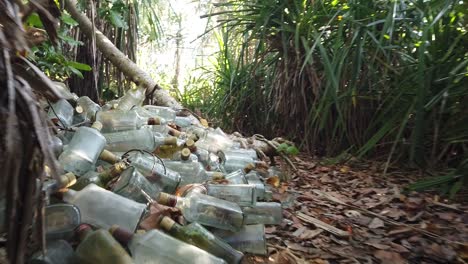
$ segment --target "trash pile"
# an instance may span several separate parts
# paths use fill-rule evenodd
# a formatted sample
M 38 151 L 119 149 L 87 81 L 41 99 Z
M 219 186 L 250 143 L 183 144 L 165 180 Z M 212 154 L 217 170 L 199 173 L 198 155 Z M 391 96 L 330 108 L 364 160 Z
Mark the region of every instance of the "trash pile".
M 245 253 L 266 255 L 265 225 L 279 224 L 282 220 L 282 204 L 272 202 L 272 192 L 264 180 L 278 171 L 259 159 L 254 149 L 242 148 L 240 143 L 224 133 L 220 128 L 209 128 L 204 120 L 199 120 L 192 115 L 184 116 L 171 108 L 151 105 L 142 105 L 145 95 L 139 90 L 130 90 L 123 97 L 100 106 L 85 96 L 81 97 L 71 94 L 63 84 L 57 83 L 65 98 L 53 103 L 44 102 L 44 107 L 56 133 L 49 141 L 64 173 L 56 179 L 48 179 L 43 185 L 42 192 L 47 199 L 45 214 L 45 233 L 47 241 L 47 253 L 36 252 L 30 262 L 54 263 L 109 263 L 240 263 Z

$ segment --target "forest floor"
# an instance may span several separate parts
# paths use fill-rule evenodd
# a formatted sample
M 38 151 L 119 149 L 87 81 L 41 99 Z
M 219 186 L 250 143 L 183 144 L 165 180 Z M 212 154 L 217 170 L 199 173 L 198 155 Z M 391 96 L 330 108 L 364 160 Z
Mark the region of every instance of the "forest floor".
M 289 181 L 281 183 L 275 190 L 274 198 L 287 206 L 284 211 L 284 220 L 280 226 L 266 226 L 269 257 L 251 256 L 245 258 L 244 263 L 373 263 L 393 264 L 408 263 L 468 263 L 468 203 L 454 203 L 441 198 L 435 193 L 403 193 L 404 186 L 418 178 L 418 172 L 403 172 L 396 168 L 383 177 L 382 172 L 382 164 L 375 162 L 360 164 L 356 162 L 345 165 L 324 165 L 310 157 L 300 155 L 293 160 L 299 171 Z

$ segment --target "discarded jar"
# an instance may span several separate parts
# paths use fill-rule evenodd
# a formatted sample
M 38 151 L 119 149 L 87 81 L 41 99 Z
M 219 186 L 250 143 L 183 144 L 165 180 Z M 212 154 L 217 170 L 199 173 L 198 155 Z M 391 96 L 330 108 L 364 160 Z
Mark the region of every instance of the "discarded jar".
M 158 125 L 162 123 L 160 117 L 141 117 L 136 110 L 126 111 L 112 110 L 103 112 L 102 111 L 98 112 L 95 119 L 103 124 L 102 133 L 108 133 L 122 131 L 139 129 L 145 125 Z
M 235 231 L 235 230 L 239 230 L 243 223 L 243 214 L 241 209 L 237 204 L 210 196 L 195 192 L 190 192 L 184 197 L 179 197 L 165 193 L 160 193 L 158 200 L 158 203 L 172 207 L 175 207 L 180 209 L 184 217 L 190 222 L 197 222 L 204 225 Z
M 107 133 L 103 135 L 107 141 L 106 149 L 113 152 L 123 152 L 128 151 L 134 149 L 144 150 L 152 152 L 158 147 L 162 145 L 176 145 L 178 140 L 174 137 L 163 137 L 156 135 L 148 128 L 141 128 L 143 129 L 117 132 L 113 133 Z
M 79 208 L 81 214 L 82 222 L 90 224 L 97 227 L 108 228 L 115 224 L 117 224 L 129 230 L 135 230 L 146 208 L 145 204 L 138 203 L 134 201 L 106 190 L 92 183 L 80 191 L 69 190 L 63 194 L 63 199 L 65 202 L 73 204 Z
M 76 254 L 80 262 L 78 263 L 90 263 L 88 264 L 101 263 L 126 264 L 131 264 L 133 263 L 132 259 L 124 249 L 107 230 L 101 229 L 93 231 L 89 225 L 83 224 L 77 228 L 77 232 L 80 242 L 80 243 L 76 249 Z
M 87 127 L 79 127 L 71 141 L 66 148 L 58 158 L 59 162 L 63 167 L 65 171 L 72 172 L 76 175 L 80 176 L 86 173 L 87 171 L 92 170 L 96 162 L 106 143 L 106 140 L 99 131 L 102 127 L 101 123 L 95 122 L 91 128 Z
M 123 171 L 122 173 L 118 181 L 117 181 L 112 189 L 113 192 L 129 199 L 139 202 L 144 203 L 148 202 L 148 197 L 153 199 L 158 196 L 160 191 L 160 187 L 150 182 L 134 167 L 130 167 Z
M 229 244 L 234 248 L 240 251 L 245 253 L 249 253 L 261 255 L 267 255 L 267 251 L 265 235 L 265 227 L 261 223 L 256 225 L 244 225 L 240 231 L 234 232 L 218 229 L 211 230 L 213 234 L 219 237 L 225 241 Z
M 45 231 L 47 240 L 57 240 L 61 239 L 68 240 L 72 238 L 75 230 L 81 222 L 81 217 L 79 209 L 75 206 L 70 204 L 55 204 L 45 207 Z
M 110 230 L 112 234 L 118 241 L 129 249 L 133 258 L 134 264 L 162 264 L 166 263 L 183 264 L 195 263 L 212 264 L 219 264 L 226 263 L 225 261 L 199 248 L 181 241 L 155 229 L 150 230 L 142 234 L 134 234 L 124 229 L 114 225 Z
M 161 164 L 158 161 L 154 156 L 147 155 L 140 152 L 136 151 L 131 153 L 127 159 L 131 165 L 135 167 L 151 182 L 156 184 L 161 187 L 161 191 L 169 193 L 174 193 L 181 181 L 181 177 L 180 174 L 168 168 L 166 168 Z
M 282 208 L 280 203 L 270 202 L 257 202 L 254 206 L 248 207 L 244 207 L 242 208 L 244 215 L 244 224 L 248 225 L 251 224 L 270 224 L 275 225 L 280 224 L 283 218 L 282 212 Z
M 160 227 L 172 236 L 180 240 L 198 247 L 218 257 L 223 259 L 228 263 L 236 264 L 240 262 L 243 257 L 242 253 L 234 249 L 228 244 L 215 236 L 205 228 L 199 224 L 195 222 L 188 225 L 182 226 L 178 224 L 170 218 L 166 216 L 161 218 Z

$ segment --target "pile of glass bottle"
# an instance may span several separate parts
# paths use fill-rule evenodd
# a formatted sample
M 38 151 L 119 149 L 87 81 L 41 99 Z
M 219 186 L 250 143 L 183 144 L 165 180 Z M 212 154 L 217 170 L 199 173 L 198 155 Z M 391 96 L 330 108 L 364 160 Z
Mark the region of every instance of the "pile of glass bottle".
M 51 138 L 50 142 L 63 173 L 60 177 L 46 181 L 41 190 L 48 197 L 45 218 L 47 245 L 46 255 L 41 251 L 32 256 L 31 263 L 100 263 L 240 263 L 245 253 L 266 255 L 267 251 L 264 229 L 266 225 L 279 224 L 282 220 L 281 204 L 271 201 L 271 192 L 264 179 L 277 171 L 275 167 L 268 168 L 258 158 L 255 150 L 242 148 L 219 128 L 215 129 L 205 127 L 193 116 L 178 116 L 176 111 L 170 108 L 150 105 L 141 106 L 145 95 L 139 90 L 131 90 L 119 100 L 112 101 L 100 106 L 85 96 L 81 97 L 65 92 L 65 98 L 46 106 L 48 117 L 56 126 L 57 133 Z M 158 217 L 157 229 L 142 231 L 139 225 L 150 214 L 149 206 L 155 203 L 177 208 L 181 211 L 183 225 L 167 216 Z

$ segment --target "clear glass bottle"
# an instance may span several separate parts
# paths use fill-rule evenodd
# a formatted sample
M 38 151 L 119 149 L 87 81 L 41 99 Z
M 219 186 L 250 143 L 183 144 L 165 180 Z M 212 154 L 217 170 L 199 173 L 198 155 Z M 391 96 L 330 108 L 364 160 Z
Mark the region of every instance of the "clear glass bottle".
M 182 160 L 190 160 L 194 162 L 198 162 L 199 161 L 197 156 L 194 154 L 192 154 L 188 148 L 185 148 L 180 151 L 175 152 L 171 160 L 179 161 Z
M 76 258 L 75 253 L 71 245 L 67 241 L 63 240 L 58 240 L 54 241 L 47 242 L 46 249 L 46 253 L 44 256 L 42 251 L 39 251 L 33 254 L 30 259 L 27 263 L 30 264 L 73 264 Z
M 193 125 L 193 120 L 191 118 L 182 116 L 176 116 L 174 120 L 174 122 L 178 127 L 185 128 Z
M 256 203 L 256 192 L 255 185 L 243 184 L 207 184 L 206 187 L 208 195 L 221 199 L 228 201 L 233 202 L 241 206 L 254 206 Z
M 166 167 L 170 169 L 179 173 L 181 177 L 181 181 L 180 185 L 185 185 L 193 183 L 201 183 L 214 178 L 224 176 L 219 172 L 210 172 L 206 171 L 201 163 L 190 160 L 172 161 L 170 160 L 165 162 Z M 187 158 L 187 156 L 184 156 L 183 159 Z
M 244 223 L 248 225 L 249 224 L 271 224 L 275 225 L 280 224 L 283 218 L 281 203 L 269 202 L 257 202 L 255 206 L 245 207 L 242 208 L 244 215 Z
M 225 176 L 226 180 L 227 180 L 232 184 L 247 184 L 248 182 L 246 177 L 247 173 L 254 169 L 255 166 L 251 163 L 248 163 L 243 169 L 239 169 L 230 173 Z
M 114 164 L 120 161 L 121 159 L 121 154 L 120 156 L 105 149 L 104 149 L 99 156 L 99 160 L 101 160 L 111 164 Z
M 86 173 L 87 171 L 92 170 L 96 162 L 106 143 L 106 140 L 103 135 L 99 132 L 102 127 L 101 123 L 95 122 L 91 128 L 87 127 L 80 127 L 75 133 L 72 139 L 58 159 L 64 170 L 68 172 L 72 172 L 76 175 L 80 176 Z
M 179 173 L 164 167 L 156 158 L 150 155 L 144 153 L 138 152 L 131 152 L 130 156 L 127 159 L 131 165 L 135 167 L 151 182 L 156 184 L 161 187 L 161 191 L 169 193 L 174 193 L 181 181 L 181 177 Z
M 105 229 L 101 229 L 93 231 L 89 225 L 83 224 L 77 228 L 78 236 L 81 242 L 76 249 L 76 253 L 79 263 L 93 264 L 100 263 L 127 264 L 131 264 L 134 262 L 127 252 L 115 238 Z
M 248 164 L 252 163 L 255 164 L 255 159 L 254 159 L 249 155 L 241 155 L 241 154 L 230 151 L 219 151 L 218 155 L 221 161 L 221 165 L 223 169 L 224 172 L 228 173 L 241 169 L 245 168 Z
M 155 229 L 150 230 L 142 234 L 133 234 L 122 228 L 118 227 L 113 227 L 109 230 L 115 238 L 129 249 L 133 258 L 134 264 L 164 264 L 168 263 L 175 264 L 204 263 L 202 264 L 221 264 L 226 263 L 224 260 L 220 259 L 199 248 L 181 241 Z
M 173 122 L 175 120 L 176 116 L 176 111 L 171 108 L 162 106 L 148 105 L 144 105 L 142 108 L 146 110 L 148 112 L 153 116 L 159 116 L 166 120 L 167 121 Z
M 213 234 L 219 237 L 225 241 L 229 244 L 234 248 L 244 253 L 250 253 L 260 255 L 267 255 L 267 249 L 265 235 L 265 226 L 261 224 L 255 225 L 244 225 L 239 231 L 235 232 L 219 229 L 215 229 L 211 230 Z
M 101 111 L 107 111 L 111 110 L 116 109 L 119 103 L 119 99 L 113 99 L 115 100 L 111 100 L 107 102 L 101 107 Z
M 128 167 L 124 162 L 120 162 L 115 164 L 109 168 L 100 173 L 94 171 L 90 171 L 85 174 L 78 179 L 76 183 L 70 188 L 77 191 L 81 190 L 91 183 L 95 184 L 103 188 L 105 188 L 108 182 L 117 177 Z
M 96 114 L 101 110 L 101 107 L 93 101 L 90 98 L 86 96 L 81 96 L 83 97 L 78 98 L 77 103 L 78 106 L 82 108 L 83 111 L 82 116 L 83 114 L 85 120 L 90 121 L 95 121 Z
M 68 127 L 72 125 L 73 119 L 74 109 L 72 105 L 66 100 L 65 99 L 61 99 L 56 102 L 52 104 L 51 105 L 47 115 L 49 120 L 58 125 Z
M 266 190 L 265 189 L 265 185 L 263 181 L 260 178 L 255 171 L 248 172 L 245 176 L 246 179 L 248 184 L 251 184 L 256 186 L 256 192 L 257 200 L 263 200 L 266 198 L 265 195 Z
M 102 133 L 109 133 L 121 131 L 141 129 L 140 128 L 145 125 L 160 125 L 162 120 L 158 117 L 144 117 L 138 114 L 138 112 L 134 110 L 126 111 L 114 110 L 102 112 L 102 111 L 98 112 L 95 119 L 103 124 Z
M 107 142 L 106 149 L 113 152 L 124 152 L 133 149 L 137 149 L 144 150 L 152 152 L 158 147 L 162 145 L 177 145 L 177 138 L 173 137 L 162 137 L 154 134 L 150 129 L 146 128 L 141 128 L 143 129 L 125 131 L 110 133 L 103 134 Z
M 243 223 L 243 214 L 241 208 L 237 204 L 210 196 L 195 192 L 190 192 L 184 197 L 179 197 L 165 193 L 160 193 L 158 200 L 159 203 L 167 206 L 179 208 L 186 219 L 190 222 L 197 222 L 204 225 L 230 230 L 239 230 Z
M 117 109 L 124 111 L 128 111 L 134 107 L 135 106 L 141 106 L 145 98 L 145 89 L 137 88 L 135 89 L 131 89 L 127 90 L 126 94 L 121 98 L 118 104 Z
M 123 227 L 129 230 L 135 230 L 147 206 L 106 190 L 92 183 L 80 191 L 69 190 L 63 194 L 63 199 L 65 202 L 73 204 L 79 208 L 82 218 L 82 222 L 90 224 L 97 227 L 108 228 L 115 224 Z
M 50 147 L 52 150 L 55 156 L 56 157 L 57 157 L 62 153 L 63 149 L 63 143 L 61 139 L 59 137 L 55 136 L 51 136 L 50 141 Z
M 217 153 L 220 151 L 228 149 L 232 146 L 233 143 L 231 139 L 222 133 L 213 131 L 208 131 L 203 138 L 201 138 L 196 142 L 196 146 L 199 148 L 205 149 L 213 153 Z
M 160 191 L 160 187 L 155 184 L 148 181 L 135 167 L 132 166 L 123 171 L 119 179 L 115 184 L 112 189 L 113 192 L 129 199 L 142 203 L 147 203 L 148 201 L 146 197 L 148 196 L 154 199 L 157 197 Z
M 170 218 L 166 216 L 162 217 L 162 218 L 159 226 L 172 236 L 180 240 L 198 247 L 218 257 L 223 259 L 230 264 L 237 264 L 244 258 L 242 253 L 234 249 L 228 244 L 215 236 L 205 228 L 199 224 L 195 222 L 185 226 L 182 226 L 178 224 Z

